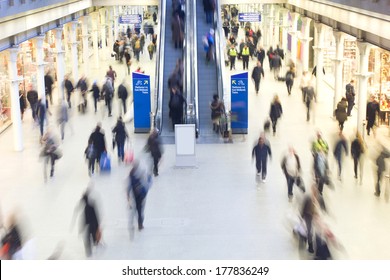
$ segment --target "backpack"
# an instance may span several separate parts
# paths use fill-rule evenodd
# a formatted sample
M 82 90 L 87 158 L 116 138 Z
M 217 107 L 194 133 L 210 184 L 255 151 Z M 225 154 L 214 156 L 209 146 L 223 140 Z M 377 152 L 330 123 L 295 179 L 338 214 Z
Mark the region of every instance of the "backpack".
M 178 95 L 179 94 L 173 94 L 173 96 L 172 96 L 170 104 L 171 108 L 180 108 L 181 105 L 180 98 Z

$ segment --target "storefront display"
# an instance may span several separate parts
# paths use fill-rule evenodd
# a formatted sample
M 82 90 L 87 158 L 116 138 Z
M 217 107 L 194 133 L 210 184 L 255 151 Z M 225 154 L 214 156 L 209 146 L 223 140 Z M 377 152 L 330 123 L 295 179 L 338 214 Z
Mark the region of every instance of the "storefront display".
M 0 63 L 0 132 L 1 132 L 5 129 L 12 123 L 11 120 L 11 104 L 9 91 L 9 82 L 8 78 L 7 71 L 8 66 L 6 56 L 2 56 L 0 55 L 1 60 Z

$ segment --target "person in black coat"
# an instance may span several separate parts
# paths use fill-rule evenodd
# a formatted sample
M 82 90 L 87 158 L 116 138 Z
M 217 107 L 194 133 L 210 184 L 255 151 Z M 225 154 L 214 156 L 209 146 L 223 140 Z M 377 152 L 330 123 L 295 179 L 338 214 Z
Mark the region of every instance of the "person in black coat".
M 260 61 L 258 61 L 256 66 L 253 69 L 252 74 L 251 76 L 255 84 L 255 88 L 256 94 L 258 94 L 260 85 L 261 77 L 261 75 L 264 79 L 264 71 L 262 67 L 262 65 Z
M 37 117 L 38 99 L 38 95 L 37 91 L 33 89 L 31 85 L 30 84 L 30 88 L 27 93 L 27 99 L 30 105 L 32 112 L 32 116 L 33 120 L 37 121 Z
M 373 95 L 372 97 L 371 95 L 370 100 L 367 105 L 366 111 L 367 129 L 367 135 L 370 135 L 370 131 L 371 129 L 374 131 L 374 135 L 375 137 L 375 132 L 373 129 L 373 127 L 375 123 L 377 112 L 379 115 L 379 105 L 376 101 Z
M 286 74 L 285 80 L 288 93 L 288 95 L 291 95 L 291 92 L 293 84 L 294 84 L 295 72 L 293 67 L 290 67 Z
M 153 159 L 154 166 L 153 167 L 153 172 L 154 176 L 158 176 L 159 175 L 158 170 L 158 165 L 162 155 L 161 146 L 158 136 L 159 136 L 158 132 L 155 128 L 151 133 L 147 141 L 147 150 L 150 152 Z
M 126 87 L 125 84 L 125 80 L 123 80 L 123 82 L 119 85 L 118 90 L 118 98 L 121 99 L 123 106 L 123 114 L 126 114 L 127 110 L 127 108 L 126 104 L 128 96 L 128 92 Z
M 350 116 L 351 116 L 351 112 L 355 103 L 355 93 L 354 84 L 354 80 L 351 80 L 349 84 L 346 85 L 346 97 L 348 104 L 347 115 Z
M 85 249 L 87 257 L 91 256 L 92 252 L 92 244 L 97 245 L 100 241 L 101 236 L 99 218 L 95 205 L 92 202 L 87 191 L 82 197 L 82 203 L 84 203 L 84 212 L 83 210 L 84 218 L 85 236 L 84 241 Z
M 172 93 L 169 102 L 169 115 L 172 120 L 172 124 L 174 130 L 176 124 L 182 124 L 183 118 L 183 112 L 184 108 L 183 107 L 186 102 L 184 98 L 177 87 L 173 87 L 175 88 L 172 88 Z
M 70 109 L 71 107 L 71 95 L 74 90 L 74 87 L 72 81 L 70 80 L 68 75 L 66 75 L 64 81 L 64 87 L 66 90 L 67 96 L 67 100 L 69 107 Z
M 338 176 L 339 180 L 341 180 L 342 164 L 342 159 L 343 149 L 346 156 L 348 155 L 348 146 L 347 141 L 341 130 L 340 130 L 339 134 L 339 138 L 336 143 L 335 148 L 333 153 L 338 164 Z
M 339 123 L 339 127 L 341 131 L 342 131 L 344 127 L 344 123 L 347 119 L 347 102 L 346 98 L 343 97 L 339 103 L 338 102 L 337 107 L 335 113 L 336 118 Z
M 26 103 L 24 93 L 21 89 L 19 92 L 19 101 L 21 116 L 22 121 L 23 119 L 24 112 L 26 108 Z
M 257 58 L 261 63 L 262 66 L 263 64 L 263 62 L 265 58 L 265 51 L 263 47 L 260 47 L 257 53 Z
M 278 95 L 275 95 L 270 107 L 270 111 L 269 115 L 272 123 L 273 133 L 273 135 L 275 135 L 276 131 L 277 120 L 280 118 L 283 113 L 282 107 L 280 101 L 278 97 Z
M 100 97 L 100 90 L 97 84 L 97 81 L 94 81 L 92 87 L 90 91 L 93 93 L 94 102 L 95 114 L 97 111 L 97 102 L 99 101 Z
M 116 126 L 113 128 L 112 133 L 114 134 L 114 138 L 117 146 L 118 152 L 118 159 L 122 161 L 124 160 L 124 147 L 126 138 L 128 138 L 128 134 L 126 130 L 125 126 L 122 120 L 122 117 L 119 117 Z
M 265 182 L 267 173 L 267 164 L 268 156 L 272 157 L 272 154 L 271 149 L 269 143 L 265 141 L 265 138 L 262 134 L 259 139 L 257 145 L 255 145 L 252 151 L 252 160 L 255 156 L 256 160 L 256 162 L 257 176 L 263 175 L 262 176 L 262 181 Z
M 54 81 L 51 75 L 49 70 L 44 77 L 45 92 L 46 98 L 50 100 L 50 104 L 52 105 L 53 103 L 52 96 L 52 92 Z M 48 107 L 48 102 L 46 102 L 46 106 Z M 46 97 L 49 96 L 48 98 Z
M 385 172 L 386 170 L 386 164 L 385 159 L 390 158 L 390 151 L 386 149 L 386 148 L 382 146 L 382 149 L 379 155 L 376 160 L 377 170 L 377 181 L 374 194 L 379 197 L 381 192 L 381 186 L 380 186 L 384 170 Z
M 356 138 L 352 141 L 351 146 L 351 155 L 353 159 L 354 163 L 354 176 L 356 180 L 357 178 L 357 168 L 361 157 L 365 150 L 365 145 L 361 136 L 359 132 L 356 134 Z M 360 176 L 362 179 L 362 175 L 360 172 Z
M 107 151 L 106 146 L 105 136 L 104 133 L 101 128 L 101 123 L 99 122 L 96 127 L 94 131 L 91 134 L 89 138 L 88 142 L 92 142 L 93 145 L 96 150 L 96 160 L 99 164 L 101 156 L 102 153 Z

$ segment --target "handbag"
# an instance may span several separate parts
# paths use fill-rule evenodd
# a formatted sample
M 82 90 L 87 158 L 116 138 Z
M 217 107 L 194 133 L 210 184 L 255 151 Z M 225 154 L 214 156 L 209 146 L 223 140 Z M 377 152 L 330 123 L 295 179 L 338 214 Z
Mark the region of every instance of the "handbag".
M 134 160 L 134 151 L 131 143 L 130 142 L 129 144 L 130 140 L 127 145 L 126 150 L 124 154 L 124 163 L 127 164 L 131 164 Z

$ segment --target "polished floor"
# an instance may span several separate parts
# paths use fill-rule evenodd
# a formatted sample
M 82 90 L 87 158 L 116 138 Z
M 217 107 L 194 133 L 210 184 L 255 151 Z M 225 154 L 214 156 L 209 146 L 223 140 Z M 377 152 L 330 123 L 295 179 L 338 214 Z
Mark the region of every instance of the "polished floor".
M 325 84 L 315 106 L 314 121 L 306 122 L 306 113 L 298 86 L 300 77 L 296 79 L 292 95 L 288 96 L 284 83 L 275 81 L 266 61 L 265 66 L 265 78 L 261 81 L 260 93 L 256 96 L 253 83 L 249 83 L 249 131 L 247 135 L 233 135 L 233 143 L 219 144 L 200 144 L 196 146 L 196 168 L 175 168 L 175 145 L 163 145 L 164 152 L 160 167 L 160 176 L 155 178 L 147 199 L 145 214 L 145 229 L 130 236 L 128 227 L 130 214 L 125 194 L 126 180 L 130 167 L 117 162 L 116 151 L 109 149 L 112 160 L 112 170 L 110 175 L 96 175 L 91 179 L 88 175 L 84 152 L 89 135 L 98 121 L 102 122 L 108 146 L 111 142 L 111 128 L 115 125 L 119 104 L 114 102 L 114 117 L 108 118 L 102 103 L 95 115 L 91 109 L 83 116 L 74 109 L 61 148 L 64 156 L 57 163 L 54 177 L 45 182 L 43 175 L 43 164 L 39 159 L 39 130 L 31 121 L 31 111 L 27 109 L 23 123 L 24 151 L 14 153 L 12 127 L 0 135 L 0 164 L 1 168 L 0 205 L 2 219 L 6 222 L 9 215 L 14 212 L 20 218 L 26 243 L 22 258 L 45 259 L 56 252 L 59 259 L 86 259 L 78 220 L 72 219 L 80 213 L 75 211 L 82 193 L 87 187 L 91 186 L 100 213 L 104 244 L 95 250 L 92 259 L 268 259 L 283 260 L 310 259 L 308 252 L 298 250 L 298 243 L 292 233 L 292 226 L 302 195 L 296 188 L 293 201 L 288 202 L 286 181 L 280 166 L 281 159 L 289 145 L 293 145 L 301 158 L 304 180 L 308 187 L 312 181 L 312 157 L 310 151 L 310 143 L 314 138 L 317 130 L 321 130 L 332 150 L 338 123 L 331 117 L 333 98 L 332 89 Z M 388 128 L 379 126 L 376 140 L 373 136 L 365 138 L 369 149 L 365 159 L 363 182 L 359 184 L 353 177 L 353 166 L 351 157 L 345 157 L 342 182 L 337 180 L 333 157 L 329 154 L 336 190 L 325 188 L 324 197 L 328 207 L 328 214 L 323 215 L 323 219 L 333 232 L 341 245 L 339 249 L 331 248 L 334 259 L 390 259 L 390 244 L 387 237 L 390 230 L 390 204 L 382 197 L 374 197 L 374 164 L 372 160 L 378 151 L 378 143 L 389 144 Z M 279 95 L 283 108 L 283 116 L 278 124 L 276 136 L 267 135 L 273 154 L 268 166 L 268 174 L 266 183 L 256 181 L 255 166 L 251 158 L 251 152 L 269 112 L 269 105 L 275 93 Z M 92 69 L 88 76 L 89 80 L 102 80 L 109 64 L 118 72 L 118 82 L 127 76 L 125 67 L 106 55 L 98 69 Z M 133 134 L 133 123 L 126 123 L 136 157 L 147 165 L 150 157 L 142 151 L 147 134 Z M 353 115 L 345 124 L 345 135 L 349 140 L 353 139 L 357 112 L 354 108 Z M 147 74 L 155 75 L 155 60 L 150 61 L 146 53 L 141 58 L 140 64 Z M 57 132 L 55 113 L 48 120 Z M 242 66 L 238 60 L 235 73 L 239 73 Z M 254 61 L 250 61 L 249 69 L 253 69 Z

